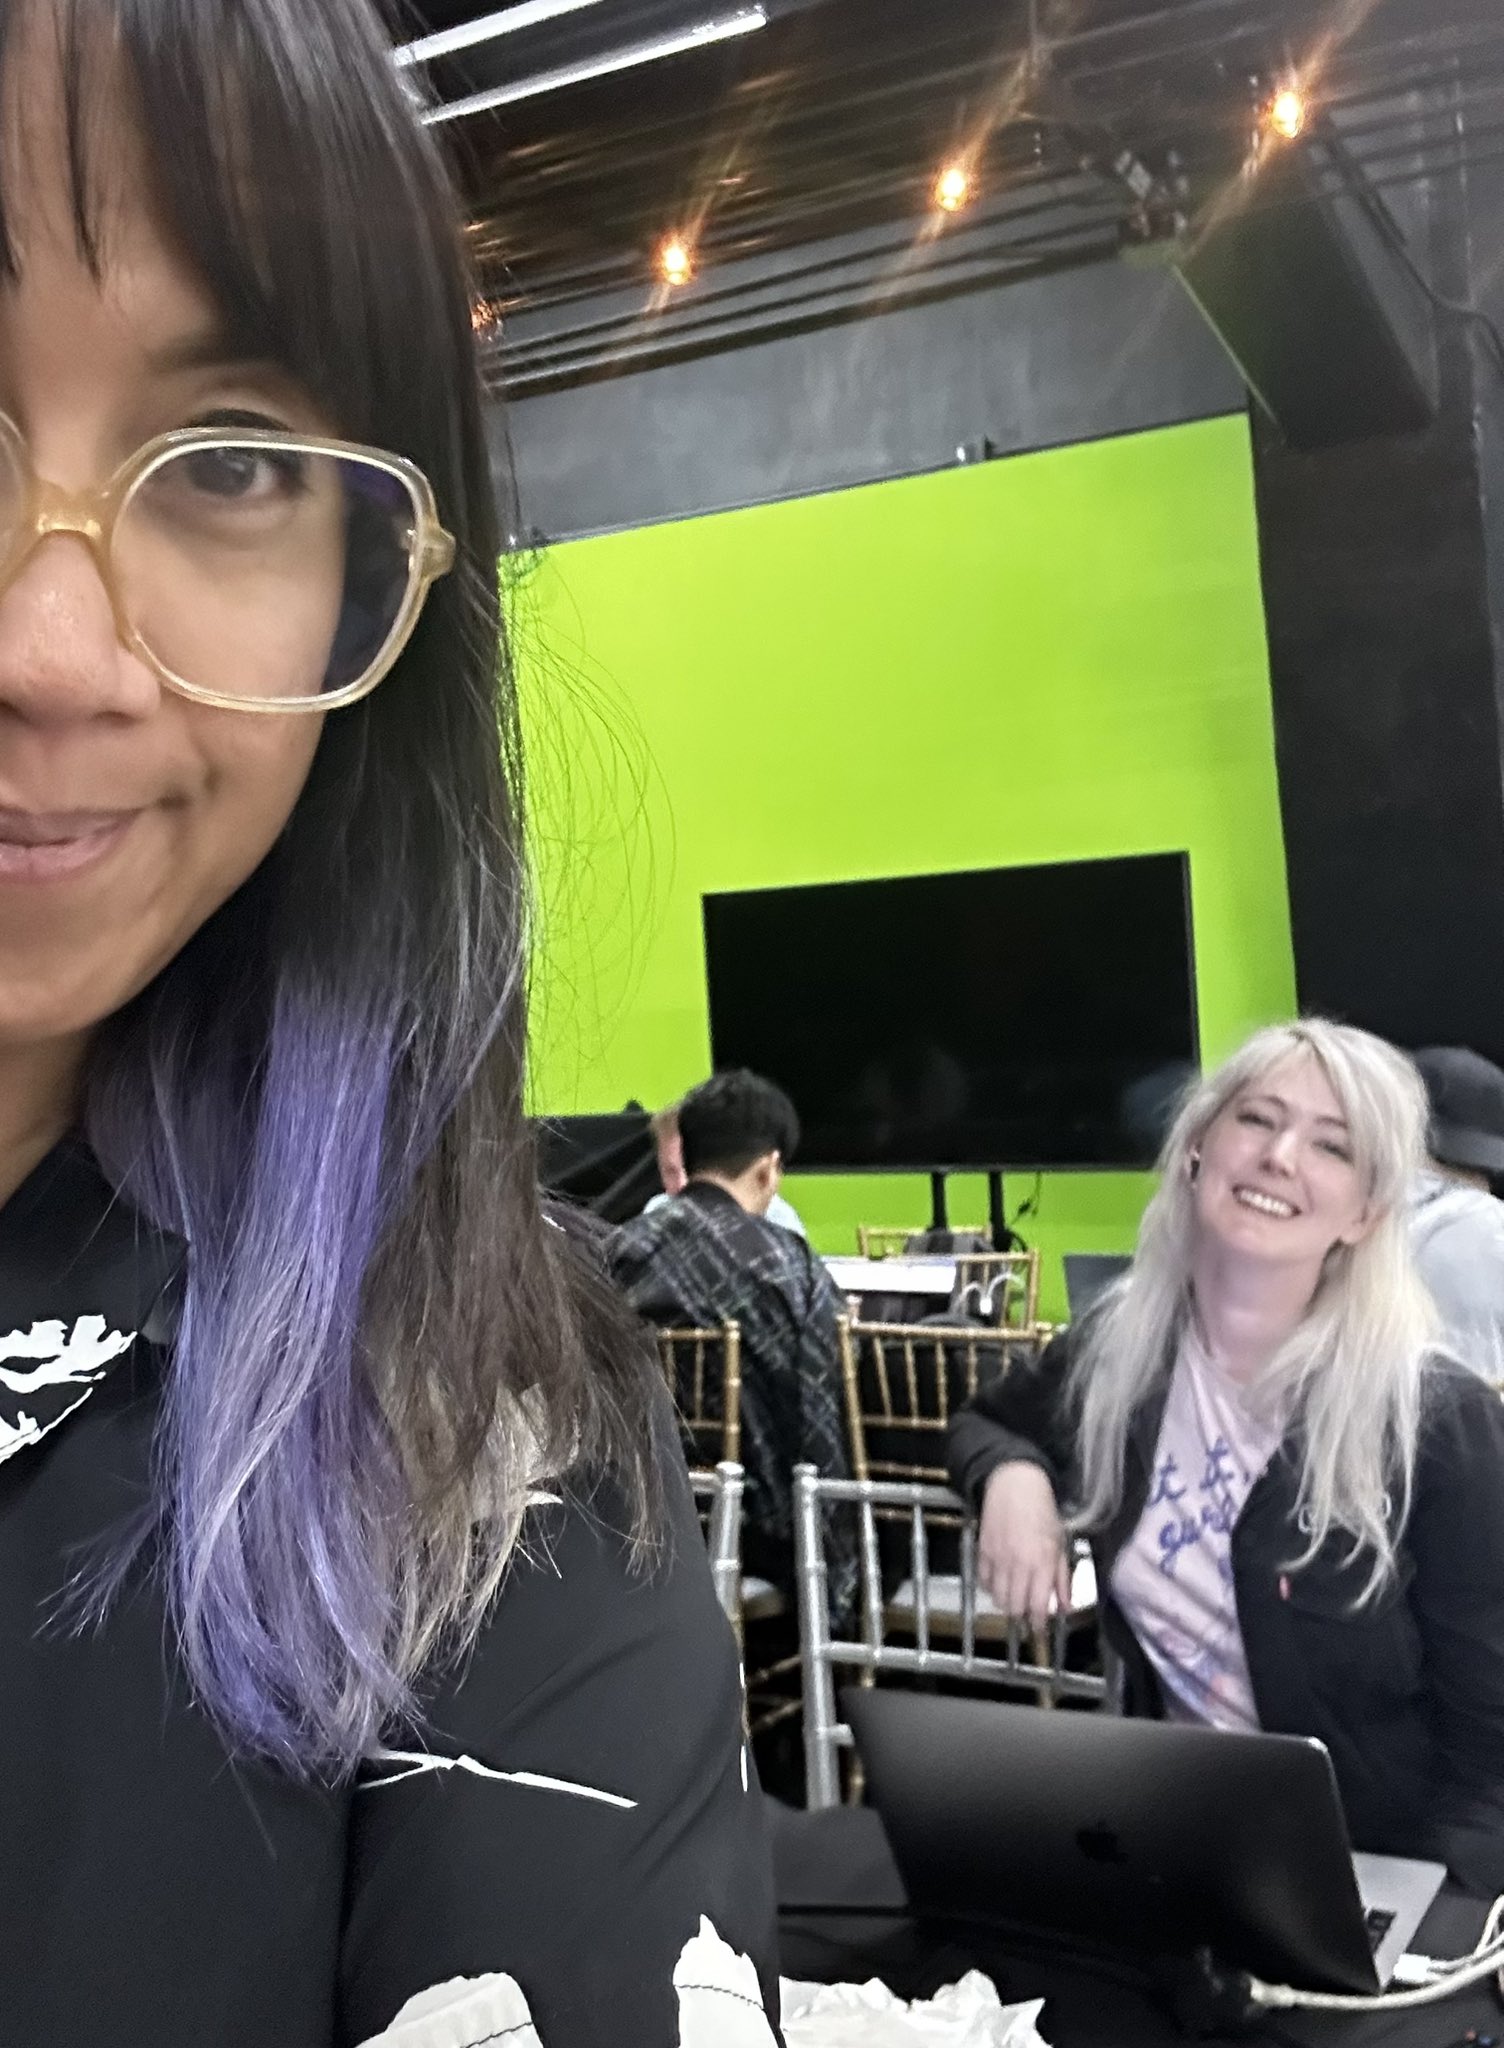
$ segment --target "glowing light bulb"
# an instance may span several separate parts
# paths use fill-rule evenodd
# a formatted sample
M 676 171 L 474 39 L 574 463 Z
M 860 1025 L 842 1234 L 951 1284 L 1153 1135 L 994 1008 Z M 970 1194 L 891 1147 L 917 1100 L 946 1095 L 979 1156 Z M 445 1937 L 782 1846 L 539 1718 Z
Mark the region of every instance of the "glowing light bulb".
M 933 195 L 937 207 L 948 212 L 956 212 L 972 197 L 973 185 L 971 174 L 964 164 L 953 163 L 943 168 L 936 180 Z
M 674 287 L 685 285 L 694 274 L 694 261 L 691 249 L 682 237 L 674 236 L 663 242 L 658 255 L 658 270 L 665 283 Z
M 1296 140 L 1305 128 L 1307 117 L 1306 101 L 1300 91 L 1293 87 L 1285 87 L 1275 95 L 1267 110 L 1267 124 L 1273 132 L 1286 140 Z

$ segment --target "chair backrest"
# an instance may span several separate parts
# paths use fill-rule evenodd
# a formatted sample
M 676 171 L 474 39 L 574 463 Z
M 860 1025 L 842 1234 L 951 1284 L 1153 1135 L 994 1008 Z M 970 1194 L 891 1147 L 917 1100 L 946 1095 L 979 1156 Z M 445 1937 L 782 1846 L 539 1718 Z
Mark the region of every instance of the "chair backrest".
M 963 1252 L 979 1252 L 990 1248 L 992 1241 L 989 1229 L 985 1227 L 957 1232 L 916 1229 L 912 1226 L 901 1227 L 857 1225 L 858 1256 L 873 1259 L 904 1256 L 950 1256 Z
M 733 1626 L 740 1644 L 742 1636 L 741 1544 L 741 1519 L 744 1473 L 741 1464 L 723 1460 L 712 1470 L 694 1469 L 689 1472 L 691 1487 L 701 1511 L 717 1597 Z
M 945 1439 L 954 1411 L 1004 1374 L 1020 1347 L 1019 1332 L 962 1325 L 863 1322 L 847 1317 L 839 1320 L 838 1332 L 852 1469 L 858 1479 L 901 1478 L 943 1483 Z
M 1110 1690 L 1103 1676 L 1065 1669 L 1066 1620 L 1057 1615 L 1042 1659 L 1017 1625 L 979 1651 L 975 1523 L 964 1502 L 947 1488 L 922 1484 L 822 1478 L 813 1466 L 800 1465 L 794 1476 L 794 1516 L 803 1690 L 807 1806 L 826 1807 L 840 1803 L 839 1752 L 853 1746 L 850 1728 L 838 1719 L 835 1695 L 836 1671 L 850 1672 L 857 1682 L 873 1682 L 882 1673 L 946 1678 L 993 1691 L 1033 1688 L 1035 1693 L 1105 1704 Z M 852 1508 L 858 1517 L 862 1596 L 858 1638 L 838 1641 L 831 1637 L 825 1548 L 830 1515 Z M 878 1513 L 906 1513 L 911 1525 L 912 1641 L 896 1645 L 885 1640 L 877 1526 Z M 934 1645 L 927 1523 L 932 1516 L 961 1524 L 958 1626 L 945 1632 L 945 1648 Z
M 901 1255 L 914 1233 L 911 1227 L 897 1227 L 858 1225 L 856 1231 L 858 1255 L 869 1260 Z
M 1037 1331 L 1041 1257 L 1036 1249 L 1004 1252 L 986 1251 L 957 1255 L 953 1302 L 958 1315 L 974 1315 L 981 1320 L 1025 1334 Z
M 667 1382 L 675 1402 L 692 1466 L 704 1468 L 740 1460 L 740 1327 L 734 1320 L 715 1327 L 662 1328 L 655 1332 Z

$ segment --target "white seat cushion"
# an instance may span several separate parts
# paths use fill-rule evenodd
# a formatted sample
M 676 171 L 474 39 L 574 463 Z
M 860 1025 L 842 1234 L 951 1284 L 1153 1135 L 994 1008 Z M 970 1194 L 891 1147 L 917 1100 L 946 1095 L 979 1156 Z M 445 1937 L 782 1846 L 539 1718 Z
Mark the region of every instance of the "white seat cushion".
M 1092 1611 L 1097 1603 L 1097 1586 L 1094 1562 L 1090 1557 L 1083 1557 L 1075 1565 L 1072 1572 L 1070 1605 L 1066 1620 L 1078 1618 Z M 958 1575 L 932 1575 L 929 1580 L 929 1608 L 932 1616 L 959 1622 L 961 1611 L 961 1582 Z M 914 1581 L 911 1577 L 901 1584 L 887 1604 L 890 1613 L 902 1611 L 912 1613 L 915 1609 Z M 978 1586 L 975 1610 L 976 1616 L 1000 1618 L 999 1611 L 987 1593 Z
M 786 1603 L 783 1594 L 770 1581 L 753 1574 L 745 1574 L 741 1582 L 742 1615 L 748 1619 L 765 1619 L 780 1615 L 786 1611 Z

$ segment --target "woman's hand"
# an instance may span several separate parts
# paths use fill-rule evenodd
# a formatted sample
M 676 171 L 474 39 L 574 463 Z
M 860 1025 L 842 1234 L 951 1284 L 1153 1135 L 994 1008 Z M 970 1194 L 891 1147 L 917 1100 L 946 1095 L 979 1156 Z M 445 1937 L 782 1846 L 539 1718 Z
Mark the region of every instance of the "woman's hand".
M 986 1482 L 979 1524 L 978 1573 L 981 1586 L 1004 1615 L 1042 1631 L 1050 1620 L 1052 1595 L 1062 1612 L 1069 1607 L 1070 1575 L 1064 1531 L 1050 1478 L 1037 1464 L 1017 1461 L 1001 1464 Z

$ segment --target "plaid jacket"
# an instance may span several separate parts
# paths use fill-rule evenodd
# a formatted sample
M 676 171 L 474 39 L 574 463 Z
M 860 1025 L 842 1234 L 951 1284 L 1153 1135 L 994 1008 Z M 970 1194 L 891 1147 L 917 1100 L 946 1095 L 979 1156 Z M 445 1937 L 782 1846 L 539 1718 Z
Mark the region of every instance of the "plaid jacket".
M 746 1472 L 745 1521 L 750 1537 L 748 1565 L 792 1590 L 792 1469 L 810 1462 L 825 1476 L 849 1475 L 836 1328 L 841 1303 L 825 1267 L 803 1239 L 744 1210 L 726 1190 L 704 1181 L 691 1183 L 681 1195 L 620 1227 L 610 1241 L 611 1268 L 636 1311 L 656 1326 L 713 1326 L 733 1319 L 741 1326 L 742 1456 Z M 844 1515 L 827 1541 L 833 1612 L 844 1615 L 854 1597 L 856 1573 L 854 1534 L 847 1534 Z

